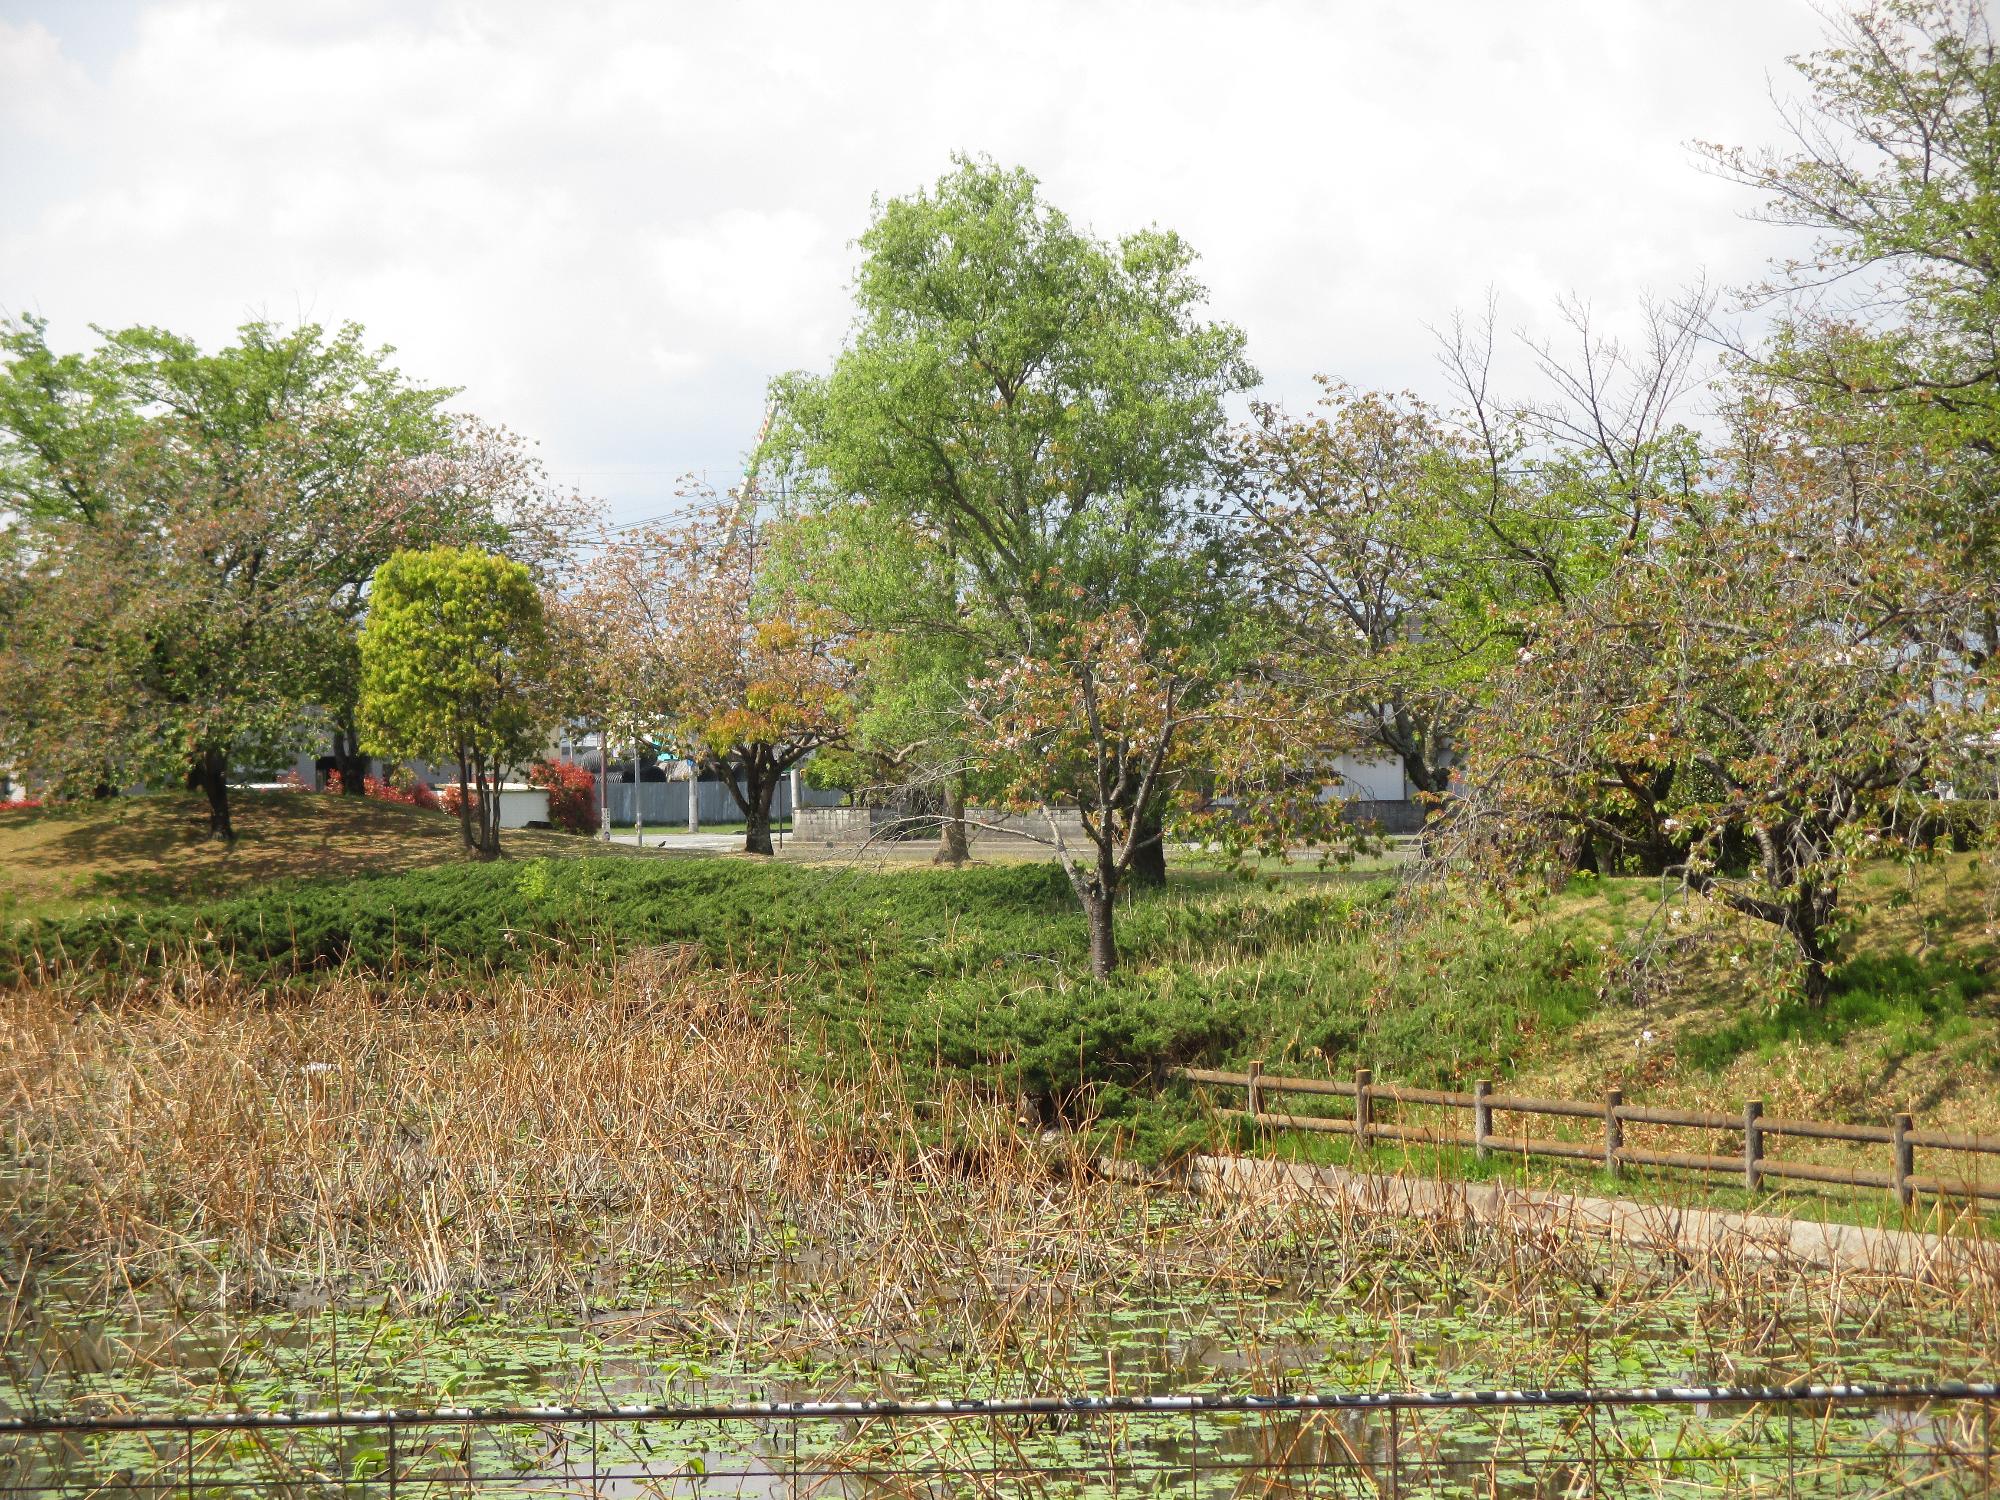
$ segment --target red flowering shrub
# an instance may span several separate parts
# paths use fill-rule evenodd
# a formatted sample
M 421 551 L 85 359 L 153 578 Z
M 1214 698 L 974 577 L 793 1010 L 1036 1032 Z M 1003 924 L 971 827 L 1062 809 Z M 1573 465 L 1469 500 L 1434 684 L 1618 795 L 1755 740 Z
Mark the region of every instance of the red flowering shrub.
M 426 783 L 413 779 L 408 786 L 395 785 L 381 778 L 366 775 L 363 782 L 363 795 L 370 798 L 435 810 L 443 806 L 437 793 Z M 340 771 L 329 771 L 326 789 L 327 794 L 337 795 L 342 792 L 344 784 Z
M 552 825 L 574 833 L 589 834 L 596 831 L 598 823 L 595 778 L 592 772 L 581 766 L 565 762 L 538 761 L 528 772 L 529 784 L 549 791 L 549 818 Z

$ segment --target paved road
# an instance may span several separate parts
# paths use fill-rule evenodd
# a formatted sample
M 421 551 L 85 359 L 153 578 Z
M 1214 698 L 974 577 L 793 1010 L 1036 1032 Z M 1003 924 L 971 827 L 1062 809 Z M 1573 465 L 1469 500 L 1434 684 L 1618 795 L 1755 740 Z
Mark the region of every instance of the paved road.
M 643 847 L 665 853 L 715 853 L 741 850 L 744 837 L 742 833 L 713 833 L 659 832 L 649 831 L 643 835 Z M 641 842 L 640 837 L 630 832 L 613 832 L 611 842 L 633 846 Z

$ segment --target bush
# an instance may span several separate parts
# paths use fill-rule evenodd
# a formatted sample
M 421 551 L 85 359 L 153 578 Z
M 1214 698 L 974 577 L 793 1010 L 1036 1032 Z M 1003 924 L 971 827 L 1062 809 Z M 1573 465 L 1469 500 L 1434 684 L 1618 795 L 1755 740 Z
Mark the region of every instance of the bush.
M 429 785 L 413 777 L 408 785 L 399 785 L 382 778 L 366 776 L 363 783 L 363 795 L 369 798 L 434 810 L 441 806 L 439 798 Z M 293 770 L 282 774 L 278 783 L 286 791 L 307 791 L 313 789 Z M 344 794 L 345 784 L 341 771 L 329 771 L 323 794 L 336 796 Z
M 529 784 L 549 791 L 549 820 L 555 827 L 579 834 L 594 834 L 598 829 L 597 795 L 594 775 L 584 767 L 566 762 L 537 761 L 528 773 Z

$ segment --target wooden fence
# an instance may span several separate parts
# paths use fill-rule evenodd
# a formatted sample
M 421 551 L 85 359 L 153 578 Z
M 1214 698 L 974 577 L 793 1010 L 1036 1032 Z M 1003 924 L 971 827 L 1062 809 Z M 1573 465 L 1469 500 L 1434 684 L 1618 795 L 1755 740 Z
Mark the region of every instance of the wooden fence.
M 1916 1130 L 1911 1115 L 1899 1112 L 1888 1125 L 1855 1125 L 1766 1117 L 1760 1100 L 1748 1101 L 1737 1115 L 1625 1104 L 1620 1090 L 1609 1090 L 1597 1104 L 1496 1094 L 1487 1081 L 1478 1081 L 1470 1093 L 1376 1084 L 1368 1069 L 1357 1069 L 1353 1082 L 1266 1075 L 1259 1061 L 1242 1073 L 1183 1068 L 1178 1075 L 1191 1082 L 1246 1089 L 1247 1108 L 1237 1112 L 1265 1127 L 1350 1134 L 1361 1147 L 1378 1140 L 1472 1147 L 1482 1160 L 1494 1152 L 1567 1158 L 1593 1163 L 1616 1176 L 1624 1166 L 1652 1166 L 1708 1172 L 1740 1173 L 1745 1187 L 1756 1192 L 1767 1177 L 1885 1188 L 1907 1207 L 1919 1194 L 2000 1201 L 2000 1180 L 1953 1179 L 1916 1175 L 1916 1150 L 2000 1155 L 2000 1138 Z M 1894 1170 L 1883 1172 L 1776 1159 L 1765 1154 L 1768 1138 L 1788 1136 L 1888 1146 Z M 1624 1142 L 1627 1124 L 1741 1133 L 1742 1152 L 1732 1156 L 1639 1149 Z M 1495 1134 L 1495 1113 L 1568 1117 L 1602 1121 L 1602 1144 Z M 1471 1133 L 1377 1118 L 1382 1101 L 1471 1111 Z M 1263 1107 L 1266 1095 L 1287 1093 L 1340 1096 L 1354 1100 L 1351 1119 L 1277 1113 Z

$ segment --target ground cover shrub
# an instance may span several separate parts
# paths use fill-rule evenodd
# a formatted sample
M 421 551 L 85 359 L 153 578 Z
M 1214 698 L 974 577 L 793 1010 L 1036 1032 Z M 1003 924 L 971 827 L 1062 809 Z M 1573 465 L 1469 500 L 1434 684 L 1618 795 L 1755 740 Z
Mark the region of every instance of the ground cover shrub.
M 718 860 L 658 861 L 605 858 L 448 865 L 337 881 L 294 881 L 210 904 L 123 908 L 23 925 L 0 937 L 0 981 L 136 970 L 191 958 L 261 983 L 340 967 L 388 975 L 439 967 L 477 972 L 519 969 L 554 957 L 626 950 L 666 942 L 692 942 L 716 960 L 747 966 L 797 967 L 902 955 L 901 969 L 913 976 L 964 969 L 1031 949 L 1057 956 L 1081 950 L 1081 936 L 1052 920 L 1068 898 L 1054 867 L 1028 866 L 886 876 Z

